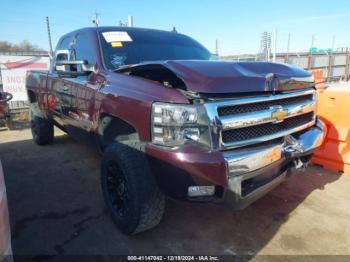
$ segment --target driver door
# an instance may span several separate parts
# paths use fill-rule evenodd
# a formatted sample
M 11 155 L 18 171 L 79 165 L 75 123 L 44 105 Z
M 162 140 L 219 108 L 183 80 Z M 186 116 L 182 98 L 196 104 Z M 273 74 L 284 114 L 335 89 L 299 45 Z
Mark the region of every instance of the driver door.
M 93 127 L 93 119 L 95 108 L 95 96 L 97 91 L 100 87 L 99 83 L 92 81 L 94 73 L 93 71 L 88 75 L 82 75 L 63 80 L 64 87 L 67 89 L 66 92 L 65 99 L 61 101 L 62 111 L 64 118 L 64 125 L 69 134 L 76 139 L 89 144 L 93 144 L 95 142 L 93 133 L 91 132 Z M 95 51 L 93 48 L 92 36 L 87 32 L 82 32 L 75 35 L 74 44 L 70 59 L 73 60 L 84 60 L 91 65 L 95 65 L 96 61 Z
M 56 70 L 56 65 L 51 70 L 51 76 L 48 80 L 47 86 L 51 87 L 51 91 L 48 95 L 47 99 L 48 101 L 48 109 L 51 111 L 54 121 L 63 127 L 69 110 L 71 95 L 69 87 L 70 77 L 60 75 Z M 72 36 L 67 36 L 61 40 L 55 52 L 55 61 L 70 60 L 70 53 L 69 49 L 72 44 Z

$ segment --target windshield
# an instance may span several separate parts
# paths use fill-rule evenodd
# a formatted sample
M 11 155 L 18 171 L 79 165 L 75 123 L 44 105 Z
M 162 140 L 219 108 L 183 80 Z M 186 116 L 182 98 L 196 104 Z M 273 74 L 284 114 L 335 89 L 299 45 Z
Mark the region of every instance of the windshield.
M 151 30 L 133 30 L 128 32 L 120 30 L 116 31 L 107 30 L 100 33 L 101 45 L 106 67 L 109 69 L 114 70 L 123 65 L 137 64 L 142 62 L 162 60 L 210 60 L 212 56 L 209 51 L 196 41 L 189 37 L 181 34 L 176 33 Z

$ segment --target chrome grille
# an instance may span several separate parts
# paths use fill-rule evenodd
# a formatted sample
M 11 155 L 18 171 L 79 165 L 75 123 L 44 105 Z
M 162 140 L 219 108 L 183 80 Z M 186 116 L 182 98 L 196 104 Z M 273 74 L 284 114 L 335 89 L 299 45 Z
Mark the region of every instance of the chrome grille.
M 246 140 L 257 139 L 263 137 L 283 131 L 293 129 L 306 124 L 313 120 L 314 114 L 313 112 L 309 113 L 287 119 L 283 122 L 275 124 L 274 123 L 270 123 L 259 125 L 259 127 L 253 126 L 248 127 L 244 128 L 235 129 L 224 131 L 222 133 L 222 139 L 224 143 L 238 142 Z
M 205 104 L 210 120 L 213 148 L 223 149 L 222 150 L 250 145 L 275 139 L 303 130 L 315 124 L 316 95 L 314 89 L 307 89 L 309 90 L 293 91 L 272 95 L 265 95 L 253 97 L 247 97 L 221 101 Z
M 313 95 L 304 95 L 306 96 L 301 96 L 288 98 L 279 100 L 273 101 L 260 102 L 252 104 L 247 104 L 230 106 L 220 107 L 218 109 L 218 115 L 220 116 L 224 116 L 237 114 L 253 112 L 264 110 L 268 110 L 272 105 L 273 107 L 277 103 L 282 106 L 286 106 L 291 105 L 302 102 L 307 102 L 312 100 L 313 99 Z

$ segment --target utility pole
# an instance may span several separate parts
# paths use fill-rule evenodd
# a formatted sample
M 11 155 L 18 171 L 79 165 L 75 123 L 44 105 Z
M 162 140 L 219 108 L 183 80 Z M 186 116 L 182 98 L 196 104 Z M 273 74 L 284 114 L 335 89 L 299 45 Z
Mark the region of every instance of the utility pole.
M 263 61 L 267 61 L 268 62 L 270 61 L 271 49 L 271 33 L 267 32 L 263 32 L 261 36 L 261 48 L 260 46 L 261 51 L 260 51 L 263 57 L 262 56 Z
M 99 24 L 99 14 L 95 9 L 95 12 L 93 14 L 93 18 L 92 23 L 96 25 L 97 28 Z
M 128 18 L 128 27 L 133 27 L 133 16 L 129 15 Z
M 335 46 L 335 35 L 333 35 L 332 40 L 332 52 L 334 52 Z
M 50 60 L 53 56 L 52 43 L 51 37 L 50 26 L 49 22 L 49 18 L 47 15 L 46 19 L 47 29 L 49 44 L 49 52 Z
M 274 29 L 273 34 L 273 62 L 276 62 L 276 58 L 277 46 L 277 31 L 278 30 Z
M 219 55 L 219 46 L 218 41 L 216 38 L 215 45 L 215 53 L 218 58 Z
M 290 44 L 291 36 L 289 32 L 288 34 L 287 47 L 287 53 L 291 52 L 290 51 Z
M 289 61 L 290 46 L 291 35 L 292 34 L 288 33 L 287 45 L 287 49 L 285 57 L 285 63 L 288 63 Z
M 313 33 L 312 37 L 311 46 L 311 48 L 313 48 L 315 43 L 316 37 Z

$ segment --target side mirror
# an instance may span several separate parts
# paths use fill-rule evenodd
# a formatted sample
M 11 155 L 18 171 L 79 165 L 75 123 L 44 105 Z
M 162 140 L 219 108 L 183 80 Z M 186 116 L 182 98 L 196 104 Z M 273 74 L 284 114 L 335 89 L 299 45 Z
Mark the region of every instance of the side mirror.
M 94 65 L 88 64 L 89 63 L 85 60 L 70 61 L 68 60 L 60 60 L 55 62 L 55 69 L 59 75 L 70 76 L 74 77 L 77 76 L 81 76 L 88 75 L 95 70 Z

